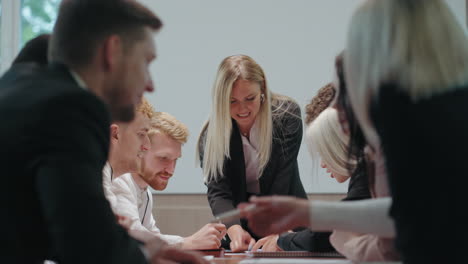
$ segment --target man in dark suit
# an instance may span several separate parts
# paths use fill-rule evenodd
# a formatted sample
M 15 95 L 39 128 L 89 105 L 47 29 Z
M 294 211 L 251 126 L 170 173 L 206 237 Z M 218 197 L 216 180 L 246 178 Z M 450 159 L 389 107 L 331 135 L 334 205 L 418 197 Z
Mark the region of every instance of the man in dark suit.
M 102 181 L 102 168 L 107 159 L 109 146 L 109 127 L 111 121 L 129 121 L 133 119 L 135 106 L 140 100 L 144 91 L 153 91 L 151 79 L 148 72 L 148 65 L 156 57 L 152 33 L 161 27 L 161 21 L 150 11 L 133 0 L 63 0 L 51 40 L 49 50 L 50 65 L 42 67 L 37 64 L 19 63 L 12 67 L 0 80 L 0 162 L 3 189 L 0 193 L 1 213 L 0 224 L 2 228 L 0 243 L 0 259 L 6 263 L 42 263 L 48 257 L 62 263 L 142 263 L 166 260 L 201 263 L 202 259 L 195 255 L 169 248 L 155 240 L 142 245 L 128 236 L 127 232 L 118 225 L 103 192 Z
M 44 66 L 48 64 L 47 52 L 49 40 L 51 36 L 50 34 L 41 34 L 32 39 L 25 43 L 24 47 L 20 51 L 12 63 L 12 64 L 25 63 L 35 63 Z

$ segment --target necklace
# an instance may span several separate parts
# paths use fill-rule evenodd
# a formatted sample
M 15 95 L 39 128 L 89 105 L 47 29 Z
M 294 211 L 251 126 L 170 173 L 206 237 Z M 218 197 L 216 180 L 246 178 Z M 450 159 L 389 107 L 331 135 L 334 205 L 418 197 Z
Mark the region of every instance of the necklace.
M 242 136 L 247 137 L 248 137 L 250 133 L 250 129 L 246 131 L 247 132 L 241 131 L 243 130 L 239 128 L 239 132 L 240 132 Z

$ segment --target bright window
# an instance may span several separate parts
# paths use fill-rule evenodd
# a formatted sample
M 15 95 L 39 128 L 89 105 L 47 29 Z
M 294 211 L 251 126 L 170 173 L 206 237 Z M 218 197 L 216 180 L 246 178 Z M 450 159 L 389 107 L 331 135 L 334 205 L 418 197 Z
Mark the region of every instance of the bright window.
M 26 42 L 40 34 L 45 33 L 51 33 L 57 16 L 59 4 L 62 0 L 0 0 L 0 19 L 1 23 L 0 28 L 0 75 L 11 66 L 12 61 Z
M 2 42 L 1 43 L 2 36 L 1 24 L 2 18 L 2 4 L 0 0 L 0 45 Z M 1 48 L 0 50 L 0 62 L 1 60 Z
M 21 17 L 21 39 L 20 43 L 21 47 L 29 40 L 40 34 L 47 33 L 51 33 L 53 29 L 53 26 L 57 17 L 58 7 L 61 0 L 21 0 L 21 11 L 20 9 Z

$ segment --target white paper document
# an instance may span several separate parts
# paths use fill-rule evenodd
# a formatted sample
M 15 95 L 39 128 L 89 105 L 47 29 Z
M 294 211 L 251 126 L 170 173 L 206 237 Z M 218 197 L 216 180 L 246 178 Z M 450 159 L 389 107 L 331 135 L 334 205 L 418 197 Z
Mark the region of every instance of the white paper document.
M 349 260 L 341 259 L 323 259 L 303 258 L 248 258 L 250 259 L 245 259 L 239 262 L 241 264 L 282 264 L 286 263 L 291 264 L 351 264 L 353 263 Z

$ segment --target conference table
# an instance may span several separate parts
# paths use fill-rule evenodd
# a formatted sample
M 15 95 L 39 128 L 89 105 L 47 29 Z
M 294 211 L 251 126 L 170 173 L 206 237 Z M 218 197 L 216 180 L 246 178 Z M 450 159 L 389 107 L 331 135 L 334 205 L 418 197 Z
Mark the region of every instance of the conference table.
M 223 256 L 207 256 L 206 258 L 214 264 L 352 264 L 352 262 L 348 260 L 341 258 L 315 258 L 306 257 L 308 258 L 294 257 L 270 257 L 266 258 L 260 257 L 253 257 L 246 253 L 224 253 Z
M 351 261 L 343 258 L 334 258 L 328 257 L 324 258 L 316 257 L 309 257 L 303 258 L 297 257 L 270 257 L 266 258 L 260 257 L 253 257 L 246 253 L 225 253 L 221 256 L 214 255 L 205 257 L 213 264 L 355 264 Z M 401 262 L 364 262 L 370 264 L 401 264 Z

